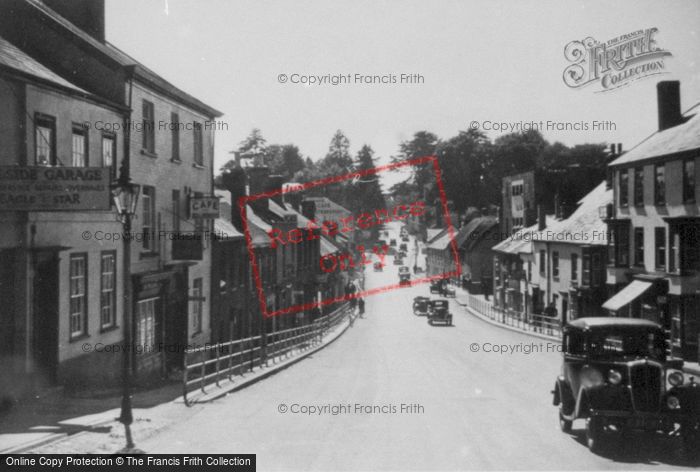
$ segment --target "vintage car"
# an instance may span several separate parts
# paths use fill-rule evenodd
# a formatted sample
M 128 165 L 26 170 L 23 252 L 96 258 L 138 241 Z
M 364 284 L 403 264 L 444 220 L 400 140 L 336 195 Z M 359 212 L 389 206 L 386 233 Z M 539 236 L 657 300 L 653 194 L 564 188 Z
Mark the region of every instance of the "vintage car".
M 383 268 L 384 264 L 380 262 L 375 262 L 373 266 L 375 272 L 379 272 L 383 271 Z
M 414 315 L 418 315 L 419 316 L 428 314 L 429 298 L 422 296 L 418 296 L 414 298 L 413 305 L 413 311 Z
M 682 436 L 684 450 L 692 455 L 700 452 L 700 388 L 691 377 L 683 375 L 681 360 L 667 361 L 665 333 L 659 325 L 648 320 L 625 318 L 589 317 L 575 320 L 563 327 L 563 365 L 553 389 L 553 404 L 559 407 L 560 428 L 565 432 L 571 432 L 573 421 L 580 418 L 586 421 L 586 443 L 591 451 L 598 452 L 606 442 L 605 435 L 609 432 L 623 433 L 629 430 L 642 430 Z
M 399 277 L 400 285 L 410 284 L 410 269 L 406 266 L 402 266 L 400 267 L 399 268 Z
M 401 243 L 399 246 L 399 251 L 406 252 L 408 251 L 407 244 L 405 243 Z
M 452 315 L 449 311 L 449 304 L 448 300 L 444 299 L 433 299 L 429 301 L 428 320 L 428 324 L 433 325 L 436 323 L 443 323 L 447 325 L 452 325 Z
M 456 292 L 454 287 L 448 284 L 444 284 L 444 288 L 443 293 L 444 296 L 450 298 L 448 297 L 455 298 L 456 296 Z
M 396 255 L 393 260 L 393 264 L 395 265 L 399 265 L 399 266 L 403 265 L 403 258 L 398 255 Z
M 442 294 L 444 293 L 445 281 L 446 280 L 440 279 L 436 280 L 431 281 L 430 288 L 430 292 L 431 294 L 435 293 L 443 295 Z

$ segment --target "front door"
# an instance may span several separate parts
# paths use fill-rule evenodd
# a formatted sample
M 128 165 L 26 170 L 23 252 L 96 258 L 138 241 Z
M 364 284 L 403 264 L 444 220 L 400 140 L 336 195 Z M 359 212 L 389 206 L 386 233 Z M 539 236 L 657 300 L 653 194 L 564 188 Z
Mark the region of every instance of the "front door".
M 167 290 L 167 304 L 164 315 L 165 329 L 165 360 L 166 374 L 181 369 L 183 365 L 185 347 L 188 343 L 187 333 L 188 307 L 187 297 L 188 293 L 187 279 L 188 279 L 187 271 L 185 271 L 175 273 L 168 283 Z
M 39 382 L 51 384 L 56 382 L 58 359 L 58 259 L 56 254 L 42 253 L 35 255 L 33 291 L 32 342 L 32 353 Z

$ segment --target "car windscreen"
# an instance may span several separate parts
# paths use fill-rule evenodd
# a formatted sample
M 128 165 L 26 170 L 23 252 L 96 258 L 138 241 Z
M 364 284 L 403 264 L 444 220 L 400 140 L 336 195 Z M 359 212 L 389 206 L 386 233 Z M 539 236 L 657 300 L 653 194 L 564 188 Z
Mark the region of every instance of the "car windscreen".
M 593 332 L 589 334 L 587 342 L 584 347 L 591 357 L 608 359 L 613 358 L 627 358 L 631 357 L 640 358 L 649 358 L 663 361 L 665 358 L 665 339 L 661 332 L 653 330 L 634 329 L 636 330 L 624 330 L 600 332 Z

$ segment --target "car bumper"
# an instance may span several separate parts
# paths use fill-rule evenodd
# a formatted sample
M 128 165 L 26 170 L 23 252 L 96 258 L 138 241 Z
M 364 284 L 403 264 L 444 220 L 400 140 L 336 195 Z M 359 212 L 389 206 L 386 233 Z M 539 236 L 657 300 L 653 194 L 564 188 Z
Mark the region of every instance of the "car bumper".
M 611 410 L 595 410 L 591 412 L 590 416 L 600 417 L 605 419 L 612 423 L 617 423 L 623 425 L 627 428 L 645 430 L 651 431 L 656 430 L 673 430 L 674 424 L 681 423 L 685 415 L 675 411 L 646 412 Z

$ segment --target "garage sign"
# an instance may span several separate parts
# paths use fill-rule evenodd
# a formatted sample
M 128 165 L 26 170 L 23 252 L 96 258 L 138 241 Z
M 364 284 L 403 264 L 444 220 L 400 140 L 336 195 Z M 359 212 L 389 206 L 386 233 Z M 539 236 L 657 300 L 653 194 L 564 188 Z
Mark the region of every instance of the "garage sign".
M 110 169 L 99 167 L 55 167 L 33 166 L 28 167 L 10 166 L 0 167 L 0 211 L 69 211 L 110 210 Z

